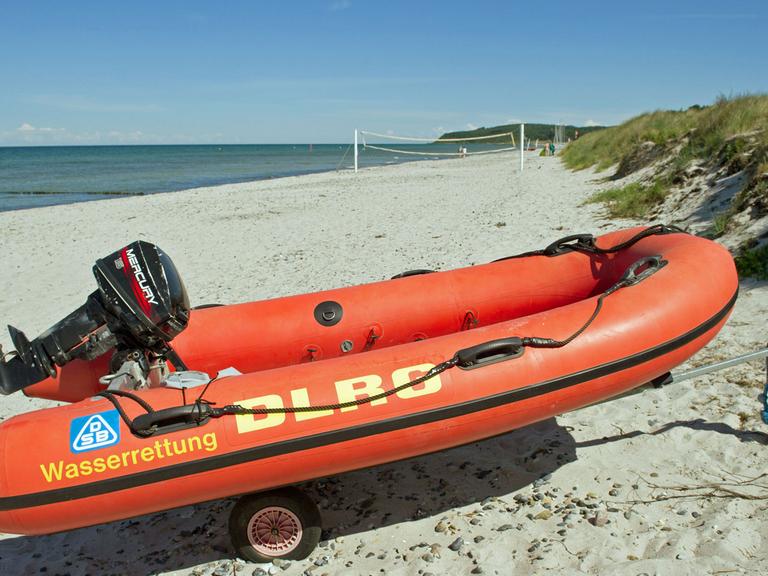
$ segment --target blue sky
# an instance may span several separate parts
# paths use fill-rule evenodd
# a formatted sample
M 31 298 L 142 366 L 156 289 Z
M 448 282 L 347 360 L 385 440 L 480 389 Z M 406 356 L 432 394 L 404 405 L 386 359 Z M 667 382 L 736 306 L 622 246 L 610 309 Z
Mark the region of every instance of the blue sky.
M 592 2 L 588 1 L 460 2 L 330 0 L 313 2 L 220 1 L 104 2 L 11 2 L 0 0 L 0 145 L 47 144 L 349 142 L 354 128 L 406 135 L 431 136 L 444 131 L 514 122 L 617 123 L 639 113 L 658 108 L 677 108 L 713 101 L 718 95 L 768 91 L 768 2 L 756 1 Z

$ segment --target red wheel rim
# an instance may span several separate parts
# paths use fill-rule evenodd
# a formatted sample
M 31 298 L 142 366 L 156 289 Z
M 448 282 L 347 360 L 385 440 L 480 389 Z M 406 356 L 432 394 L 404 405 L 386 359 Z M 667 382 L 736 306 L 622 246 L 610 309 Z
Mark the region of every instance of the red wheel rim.
M 284 555 L 292 551 L 298 546 L 302 536 L 302 527 L 298 517 L 291 511 L 282 507 L 272 506 L 261 509 L 252 516 L 248 524 L 247 530 L 250 543 L 256 551 L 263 555 L 276 557 Z

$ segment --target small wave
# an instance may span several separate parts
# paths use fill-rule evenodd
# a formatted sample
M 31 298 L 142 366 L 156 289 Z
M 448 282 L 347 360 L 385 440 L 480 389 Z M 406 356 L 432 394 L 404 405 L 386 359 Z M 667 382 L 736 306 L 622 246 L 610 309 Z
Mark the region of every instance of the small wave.
M 110 191 L 95 191 L 73 192 L 52 191 L 37 190 L 33 191 L 0 191 L 0 195 L 25 196 L 62 195 L 60 196 L 75 195 L 87 195 L 110 196 L 142 196 L 146 194 L 142 192 Z

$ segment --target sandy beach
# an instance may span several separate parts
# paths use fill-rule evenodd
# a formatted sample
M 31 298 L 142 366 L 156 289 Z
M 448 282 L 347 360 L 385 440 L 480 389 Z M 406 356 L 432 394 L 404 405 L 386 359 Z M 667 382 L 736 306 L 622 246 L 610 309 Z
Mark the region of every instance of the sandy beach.
M 768 492 L 765 458 L 768 427 L 760 420 L 758 398 L 765 380 L 764 365 L 758 361 L 726 371 L 579 410 L 497 438 L 435 454 L 314 482 L 305 487 L 321 508 L 325 530 L 322 544 L 307 560 L 258 566 L 234 559 L 225 526 L 232 501 L 213 502 L 49 536 L 0 536 L 0 574 L 125 574 L 231 575 L 364 574 L 421 575 L 436 574 L 762 574 L 768 570 L 764 515 Z M 90 269 L 95 260 L 138 238 L 156 243 L 172 256 L 187 286 L 193 305 L 242 302 L 370 282 L 413 268 L 450 269 L 542 247 L 567 233 L 601 233 L 636 223 L 606 219 L 602 206 L 582 203 L 604 185 L 593 171 L 570 172 L 555 158 L 530 157 L 520 174 L 515 155 L 500 154 L 294 177 L 161 194 L 0 213 L 0 319 L 34 336 L 83 302 L 96 285 Z M 768 307 L 767 283 L 744 281 L 731 319 L 716 340 L 689 363 L 699 365 L 755 350 L 765 345 L 764 320 Z M 56 404 L 18 394 L 0 399 L 0 418 Z M 0 344 L 11 349 L 6 331 Z

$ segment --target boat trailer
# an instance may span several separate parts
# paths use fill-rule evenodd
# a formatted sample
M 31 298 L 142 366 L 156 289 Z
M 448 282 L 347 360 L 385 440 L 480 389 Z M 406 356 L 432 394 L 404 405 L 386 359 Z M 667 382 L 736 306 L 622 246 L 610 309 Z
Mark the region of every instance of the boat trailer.
M 685 371 L 673 371 L 659 377 L 635 391 L 639 392 L 650 386 L 660 388 L 669 384 L 680 382 L 723 370 L 744 363 L 760 359 L 765 358 L 766 370 L 766 379 L 763 388 L 763 392 L 760 397 L 761 407 L 761 417 L 764 423 L 768 425 L 768 347 L 766 347 L 755 351 Z

